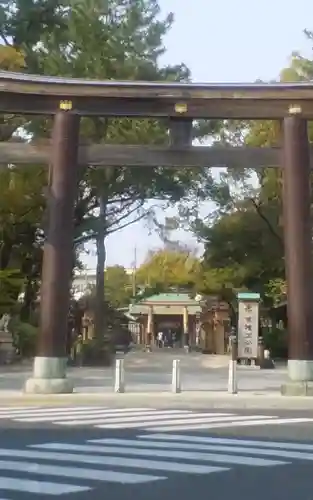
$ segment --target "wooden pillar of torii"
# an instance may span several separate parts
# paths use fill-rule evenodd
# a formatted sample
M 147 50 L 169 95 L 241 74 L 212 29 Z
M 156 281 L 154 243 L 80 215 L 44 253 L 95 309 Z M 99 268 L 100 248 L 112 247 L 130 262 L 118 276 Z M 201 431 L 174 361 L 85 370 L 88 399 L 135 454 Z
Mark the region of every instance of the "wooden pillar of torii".
M 48 197 L 48 227 L 44 245 L 40 310 L 40 327 L 37 354 L 35 358 L 32 377 L 26 381 L 25 392 L 32 393 L 69 393 L 73 391 L 73 385 L 70 380 L 66 378 L 66 368 L 67 364 L 66 347 L 67 331 L 73 251 L 74 207 L 77 191 L 78 172 L 77 163 L 79 136 L 79 116 L 69 111 L 61 110 L 54 116 L 54 122 L 52 139 L 51 180 Z
M 307 121 L 301 117 L 301 109 L 294 107 L 290 109 L 290 116 L 283 120 L 283 210 L 285 249 L 285 261 L 287 284 L 287 304 L 289 345 L 288 366 L 289 381 L 282 386 L 282 394 L 287 395 L 313 395 L 313 283 L 312 260 L 312 224 L 311 219 L 310 158 Z

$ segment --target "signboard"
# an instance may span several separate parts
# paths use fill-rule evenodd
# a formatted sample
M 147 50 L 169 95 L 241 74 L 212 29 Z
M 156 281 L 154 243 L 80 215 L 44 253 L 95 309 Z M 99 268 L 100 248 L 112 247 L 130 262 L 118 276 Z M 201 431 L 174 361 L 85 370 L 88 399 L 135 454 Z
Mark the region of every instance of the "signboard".
M 239 300 L 238 309 L 238 359 L 254 359 L 258 357 L 258 341 L 259 319 L 259 302 L 257 301 Z

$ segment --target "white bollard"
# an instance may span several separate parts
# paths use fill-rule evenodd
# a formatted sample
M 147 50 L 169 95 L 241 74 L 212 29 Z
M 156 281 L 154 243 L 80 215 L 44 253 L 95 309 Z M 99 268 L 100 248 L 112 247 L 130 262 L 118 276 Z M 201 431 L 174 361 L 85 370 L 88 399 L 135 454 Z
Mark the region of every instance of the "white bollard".
M 237 340 L 235 336 L 232 336 L 230 339 L 231 354 L 231 358 L 229 362 L 229 367 L 228 388 L 228 393 L 233 394 L 237 394 L 238 390 L 237 383 L 237 360 L 238 356 L 237 347 Z
M 180 360 L 173 360 L 172 375 L 172 392 L 175 393 L 180 393 L 181 391 L 180 371 Z
M 237 385 L 237 361 L 232 359 L 229 362 L 229 367 L 228 386 L 228 393 L 233 394 L 237 394 L 238 390 Z
M 125 388 L 124 367 L 124 359 L 118 359 L 116 360 L 115 373 L 115 382 L 114 391 L 117 393 L 123 393 L 125 392 Z

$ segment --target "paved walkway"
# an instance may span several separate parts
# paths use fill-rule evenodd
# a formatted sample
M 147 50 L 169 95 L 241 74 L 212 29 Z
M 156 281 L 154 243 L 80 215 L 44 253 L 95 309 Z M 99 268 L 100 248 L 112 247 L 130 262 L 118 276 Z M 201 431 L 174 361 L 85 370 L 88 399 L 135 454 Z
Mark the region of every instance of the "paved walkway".
M 163 407 L 170 404 L 176 407 L 206 408 L 286 408 L 313 409 L 313 398 L 289 398 L 280 396 L 280 388 L 287 378 L 287 372 L 284 365 L 280 365 L 274 370 L 262 370 L 252 367 L 238 367 L 238 395 L 227 394 L 229 357 L 225 356 L 204 355 L 199 353 L 186 354 L 183 350 L 162 349 L 150 353 L 134 350 L 125 356 L 125 394 L 117 394 L 113 393 L 114 383 L 114 366 L 107 368 L 69 368 L 68 375 L 74 380 L 75 394 L 69 395 L 23 395 L 22 390 L 26 379 L 31 376 L 32 370 L 31 362 L 9 367 L 2 367 L 0 371 L 0 404 L 19 402 L 23 404 L 37 404 L 41 402 L 52 401 L 62 405 L 65 400 L 72 405 L 81 402 L 96 404 L 100 399 L 110 405 L 147 406 Z M 182 386 L 182 394 L 171 394 L 172 364 L 174 359 L 180 359 Z
M 149 353 L 138 351 L 132 351 L 124 357 L 126 391 L 131 393 L 164 392 L 171 391 L 172 368 L 174 359 L 180 359 L 180 366 L 182 386 L 182 391 L 226 391 L 228 383 L 228 368 L 229 360 L 228 356 L 205 355 L 198 353 L 185 354 L 183 350 L 162 349 Z M 73 379 L 75 390 L 81 393 L 111 393 L 114 387 L 115 367 L 106 368 L 68 368 L 68 376 Z M 252 367 L 238 367 L 238 382 L 240 391 L 279 391 L 282 384 L 286 381 L 287 373 L 283 365 L 274 370 L 262 370 Z M 30 377 L 32 372 L 32 367 L 31 363 L 12 366 L 0 369 L 0 391 L 21 391 L 26 379 Z

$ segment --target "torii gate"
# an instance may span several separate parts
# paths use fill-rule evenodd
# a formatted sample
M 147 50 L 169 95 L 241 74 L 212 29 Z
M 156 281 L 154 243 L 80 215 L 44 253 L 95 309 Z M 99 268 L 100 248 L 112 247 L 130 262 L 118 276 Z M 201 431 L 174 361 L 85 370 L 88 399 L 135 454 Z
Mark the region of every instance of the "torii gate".
M 282 166 L 284 183 L 283 195 L 286 269 L 288 293 L 289 356 L 288 365 L 289 382 L 282 387 L 282 394 L 299 395 L 313 395 L 313 311 L 312 246 L 310 210 L 310 153 L 307 130 L 307 120 L 313 118 L 313 83 L 277 84 L 197 84 L 97 81 L 43 77 L 2 72 L 0 76 L 0 108 L 4 113 L 54 115 L 54 126 L 51 146 L 12 144 L 0 144 L 2 163 L 28 163 L 35 160 L 52 163 L 52 179 L 49 205 L 50 221 L 44 249 L 41 301 L 41 321 L 38 351 L 34 362 L 33 377 L 26 382 L 25 392 L 46 393 L 70 393 L 74 387 L 66 377 L 65 345 L 70 284 L 74 205 L 76 193 L 78 164 L 138 166 L 210 166 L 228 164 L 244 166 Z M 172 143 L 167 147 L 155 148 L 128 146 L 94 146 L 79 149 L 79 117 L 88 115 L 169 119 Z M 240 149 L 192 148 L 191 143 L 192 119 L 266 119 L 279 120 L 282 125 L 282 158 L 280 148 Z

